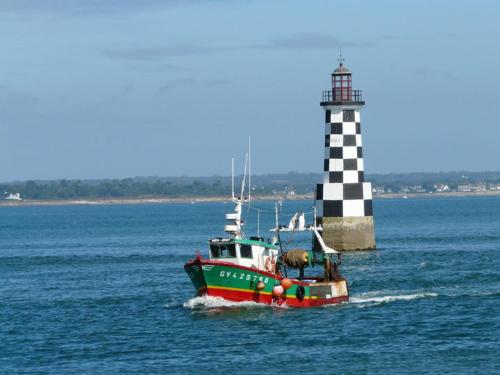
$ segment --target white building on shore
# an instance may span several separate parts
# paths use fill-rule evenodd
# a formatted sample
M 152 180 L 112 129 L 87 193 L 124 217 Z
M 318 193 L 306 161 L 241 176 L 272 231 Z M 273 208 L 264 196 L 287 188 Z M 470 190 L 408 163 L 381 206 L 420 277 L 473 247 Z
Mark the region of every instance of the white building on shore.
M 5 197 L 5 200 L 10 200 L 21 201 L 22 199 L 20 195 L 20 193 L 11 193 Z M 4 194 L 8 194 L 7 192 Z

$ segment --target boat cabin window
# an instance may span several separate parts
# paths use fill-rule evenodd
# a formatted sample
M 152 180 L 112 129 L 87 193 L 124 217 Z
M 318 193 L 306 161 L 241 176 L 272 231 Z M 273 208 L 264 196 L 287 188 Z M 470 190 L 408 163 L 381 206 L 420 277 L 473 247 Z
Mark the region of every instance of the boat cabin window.
M 236 256 L 236 251 L 235 244 L 210 244 L 210 251 L 213 258 L 231 258 L 231 257 L 235 258 Z
M 240 254 L 242 258 L 253 258 L 251 245 L 240 245 Z

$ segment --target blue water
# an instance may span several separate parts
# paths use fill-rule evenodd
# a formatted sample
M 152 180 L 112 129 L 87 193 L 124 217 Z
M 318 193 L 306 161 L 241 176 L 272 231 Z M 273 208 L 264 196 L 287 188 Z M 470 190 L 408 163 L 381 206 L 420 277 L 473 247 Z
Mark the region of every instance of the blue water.
M 104 206 L 0 207 L 0 373 L 65 374 L 176 374 L 265 374 L 269 373 L 356 374 L 500 373 L 500 198 L 375 200 L 377 251 L 345 254 L 342 273 L 349 279 L 351 303 L 312 309 L 291 309 L 253 305 L 226 304 L 211 300 L 192 299 L 194 290 L 181 266 L 198 248 L 206 255 L 206 239 L 221 233 L 224 212 L 232 208 L 229 204 L 216 203 Z M 283 211 L 309 210 L 308 202 L 286 202 Z M 263 214 L 260 219 L 262 232 L 272 225 L 273 216 Z M 271 210 L 273 203 L 259 202 L 258 207 Z M 255 229 L 255 213 L 247 221 Z

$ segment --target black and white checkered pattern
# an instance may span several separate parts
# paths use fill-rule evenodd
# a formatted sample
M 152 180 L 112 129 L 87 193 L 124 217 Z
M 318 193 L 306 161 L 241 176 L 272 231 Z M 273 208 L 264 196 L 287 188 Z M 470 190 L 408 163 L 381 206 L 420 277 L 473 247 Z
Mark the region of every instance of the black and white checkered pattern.
M 317 217 L 347 217 L 372 216 L 372 196 L 371 183 L 364 181 L 364 171 L 359 109 L 348 109 L 340 108 L 326 109 L 325 141 L 324 176 L 323 184 L 317 184 Z

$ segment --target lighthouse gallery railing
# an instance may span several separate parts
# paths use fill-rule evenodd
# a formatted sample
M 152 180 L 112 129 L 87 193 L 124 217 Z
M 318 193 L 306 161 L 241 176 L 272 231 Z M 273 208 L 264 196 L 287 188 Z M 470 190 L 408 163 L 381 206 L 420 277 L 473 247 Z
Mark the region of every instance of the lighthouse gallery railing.
M 340 89 L 336 89 L 332 91 L 322 91 L 322 102 L 362 102 L 362 90 Z

